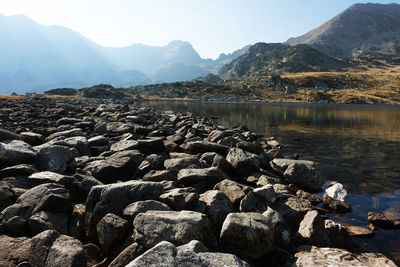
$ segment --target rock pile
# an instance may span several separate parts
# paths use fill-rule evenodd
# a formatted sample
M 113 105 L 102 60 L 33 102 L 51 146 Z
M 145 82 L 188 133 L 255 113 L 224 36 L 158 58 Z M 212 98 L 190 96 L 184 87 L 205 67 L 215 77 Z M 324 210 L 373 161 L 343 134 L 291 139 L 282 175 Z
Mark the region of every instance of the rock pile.
M 184 114 L 135 107 L 122 101 L 54 100 L 9 100 L 0 102 L 0 182 L 0 266 L 232 266 L 256 266 L 305 265 L 363 265 L 396 266 L 382 254 L 351 252 L 353 247 L 350 235 L 341 225 L 326 219 L 314 206 L 322 200 L 311 193 L 319 192 L 322 182 L 314 162 L 284 158 L 280 154 L 281 145 L 275 140 L 259 136 L 242 126 L 226 130 L 209 119 L 188 113 Z

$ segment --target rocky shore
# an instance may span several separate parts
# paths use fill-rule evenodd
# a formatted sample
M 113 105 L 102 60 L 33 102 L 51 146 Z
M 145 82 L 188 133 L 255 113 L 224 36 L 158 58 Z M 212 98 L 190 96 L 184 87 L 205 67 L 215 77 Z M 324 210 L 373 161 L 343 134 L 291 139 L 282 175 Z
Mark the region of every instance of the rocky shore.
M 352 237 L 365 230 L 335 223 L 324 215 L 328 212 L 348 212 L 352 207 L 344 201 L 347 193 L 340 183 L 327 189 L 322 199 L 313 193 L 321 192 L 323 181 L 314 162 L 283 156 L 281 145 L 275 138 L 259 136 L 243 125 L 227 129 L 206 118 L 187 113 L 183 114 L 135 107 L 127 100 L 44 99 L 0 100 L 0 266 L 234 266 L 397 266 L 382 254 L 362 251 L 352 243 Z M 369 221 L 385 224 L 379 214 L 370 214 Z M 391 227 L 399 227 L 398 222 L 391 222 Z M 315 206 L 323 202 L 323 208 Z

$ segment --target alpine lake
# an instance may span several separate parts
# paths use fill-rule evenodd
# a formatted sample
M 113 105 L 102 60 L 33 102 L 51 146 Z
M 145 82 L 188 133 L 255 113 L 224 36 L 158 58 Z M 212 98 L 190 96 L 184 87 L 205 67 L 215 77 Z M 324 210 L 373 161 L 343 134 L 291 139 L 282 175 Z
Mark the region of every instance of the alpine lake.
M 299 154 L 300 158 L 315 161 L 318 169 L 326 182 L 323 189 L 329 188 L 329 181 L 337 181 L 343 184 L 349 193 L 345 201 L 352 205 L 352 212 L 344 214 L 325 214 L 331 219 L 339 223 L 346 223 L 357 226 L 368 227 L 367 214 L 371 211 L 383 214 L 392 219 L 400 220 L 400 106 L 374 105 L 309 104 L 259 103 L 237 103 L 182 101 L 146 101 L 136 104 L 140 106 L 183 113 L 190 112 L 197 115 L 210 117 L 222 126 L 231 127 L 238 125 L 244 125 L 256 133 L 269 137 L 275 137 L 283 146 L 282 153 L 286 155 Z M 371 238 L 353 238 L 354 243 L 368 251 L 383 253 L 400 265 L 400 230 L 390 230 L 374 229 L 375 236 Z

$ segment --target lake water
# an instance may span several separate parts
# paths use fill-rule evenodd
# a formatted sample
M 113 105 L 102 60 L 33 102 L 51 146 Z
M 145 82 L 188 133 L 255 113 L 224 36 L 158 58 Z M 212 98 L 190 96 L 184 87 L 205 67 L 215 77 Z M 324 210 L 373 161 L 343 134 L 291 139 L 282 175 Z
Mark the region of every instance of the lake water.
M 238 125 L 245 125 L 257 133 L 267 136 L 273 136 L 284 146 L 283 152 L 286 156 L 297 152 L 302 159 L 317 161 L 319 170 L 327 181 L 334 180 L 343 183 L 348 190 L 349 195 L 346 201 L 352 205 L 353 212 L 342 215 L 327 215 L 336 221 L 350 223 L 354 225 L 367 226 L 367 212 L 372 211 L 382 213 L 395 219 L 400 219 L 400 107 L 365 105 L 286 104 L 242 103 L 173 102 L 156 101 L 141 103 L 141 106 L 184 113 L 188 112 L 213 118 L 219 123 L 227 127 Z M 383 253 L 400 264 L 400 230 L 375 230 L 375 237 L 370 239 L 353 238 L 354 242 L 367 250 Z

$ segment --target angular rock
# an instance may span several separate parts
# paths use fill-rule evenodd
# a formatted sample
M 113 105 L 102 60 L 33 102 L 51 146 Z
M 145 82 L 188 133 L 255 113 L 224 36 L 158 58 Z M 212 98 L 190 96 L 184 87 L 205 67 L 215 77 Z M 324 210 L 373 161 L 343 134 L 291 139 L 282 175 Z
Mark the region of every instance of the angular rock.
M 167 170 L 173 171 L 177 173 L 181 170 L 193 165 L 199 167 L 199 168 L 203 166 L 197 158 L 189 157 L 186 157 L 182 158 L 176 158 L 165 160 L 164 165 Z
M 133 243 L 123 250 L 108 266 L 109 267 L 124 267 L 141 255 L 142 255 L 144 251 L 145 251 L 143 247 L 136 243 Z
M 136 216 L 140 213 L 144 213 L 150 210 L 170 211 L 171 210 L 168 205 L 165 204 L 161 202 L 153 200 L 146 200 L 144 201 L 139 201 L 129 204 L 123 211 L 123 217 L 132 221 L 134 220 Z
M 88 144 L 90 147 L 95 146 L 107 146 L 109 144 L 109 140 L 105 137 L 101 135 L 93 137 L 89 139 L 88 140 Z
M 193 184 L 201 183 L 205 183 L 205 185 L 209 187 L 211 186 L 212 187 L 217 183 L 225 179 L 229 178 L 226 174 L 219 169 L 214 167 L 209 167 L 211 168 L 195 169 L 184 169 L 180 170 L 177 177 L 177 181 L 182 184 L 186 186 L 195 185 Z
M 42 211 L 32 215 L 29 219 L 29 227 L 31 234 L 35 235 L 47 230 L 55 230 L 61 234 L 68 235 L 68 215 L 64 213 L 55 213 L 47 211 Z
M 275 249 L 275 244 L 274 235 L 272 229 L 270 228 L 266 219 L 262 214 L 254 213 L 230 213 L 224 221 L 221 231 L 220 238 L 225 250 L 231 252 L 240 257 L 255 259 L 259 259 L 265 254 L 271 252 Z
M 99 160 L 93 161 L 87 164 L 85 170 L 91 173 L 95 177 L 104 183 L 110 183 L 115 182 L 118 180 L 128 180 L 134 173 L 139 165 L 143 160 L 143 155 L 139 151 L 135 150 L 128 150 L 124 151 L 118 152 L 108 157 L 104 160 Z
M 195 253 L 190 251 L 181 251 L 177 249 L 174 245 L 166 241 L 162 241 L 128 264 L 126 267 L 160 266 L 164 266 L 177 267 L 182 266 L 186 267 L 193 266 L 205 267 L 210 266 L 206 260 L 199 256 Z
M 51 146 L 46 146 L 39 150 L 38 154 L 37 165 L 41 171 L 50 171 L 58 173 L 64 173 L 68 167 L 73 166 L 75 163 L 74 157 L 72 153 L 68 147 L 56 145 L 49 145 Z
M 292 266 L 380 266 L 395 267 L 396 265 L 390 260 L 382 254 L 376 253 L 366 253 L 354 254 L 344 249 L 336 248 L 320 248 L 313 246 L 302 246 L 298 248 L 298 251 L 295 255 L 296 261 Z
M 337 183 L 333 185 L 325 190 L 327 195 L 332 198 L 344 202 L 347 195 L 347 191 L 346 190 L 341 183 Z
M 0 217 L 0 229 L 8 234 L 17 235 L 26 232 L 28 224 L 29 217 L 38 212 L 43 211 L 47 211 L 60 212 L 67 211 L 71 208 L 69 200 L 70 196 L 68 190 L 66 190 L 64 186 L 56 184 L 41 184 L 27 191 L 18 198 L 15 204 L 9 206 L 2 211 Z
M 64 175 L 57 173 L 49 171 L 41 171 L 43 172 L 38 172 L 33 174 L 28 177 L 32 182 L 36 184 L 51 183 L 56 183 L 60 181 L 64 176 Z
M 303 219 L 305 214 L 312 209 L 311 203 L 307 200 L 293 196 L 288 197 L 278 198 L 276 202 L 270 205 L 272 209 L 278 212 L 282 217 L 293 233 L 297 232 L 300 223 Z
M 239 174 L 245 176 L 257 171 L 258 171 L 261 166 L 261 160 L 257 155 L 243 150 L 238 148 L 234 148 L 230 149 L 226 159 Z
M 263 214 L 263 216 L 266 217 L 266 221 L 273 231 L 275 240 L 277 246 L 284 248 L 289 247 L 291 243 L 292 239 L 292 235 L 291 231 L 280 214 L 274 210 L 269 207 L 268 208 Z
M 138 201 L 159 199 L 157 198 L 162 194 L 164 190 L 161 184 L 152 182 L 136 181 L 128 181 L 130 182 L 111 184 L 109 185 L 93 186 L 87 198 L 86 205 L 86 230 L 85 228 L 86 235 L 89 241 L 96 242 L 97 237 L 95 228 L 98 222 L 109 212 L 122 217 L 124 208 L 131 203 Z
M 194 154 L 210 152 L 215 152 L 222 155 L 226 155 L 228 152 L 229 148 L 230 147 L 219 144 L 213 142 L 203 141 L 198 141 L 194 142 L 188 142 L 182 145 L 182 147 L 185 151 L 187 153 Z
M 73 128 L 75 129 L 67 130 L 63 131 L 54 133 L 50 135 L 45 139 L 49 141 L 58 137 L 67 137 L 78 136 L 82 136 L 83 134 L 82 129 L 78 128 Z
M 204 202 L 206 206 L 204 214 L 205 213 L 213 225 L 218 227 L 222 225 L 226 217 L 229 213 L 234 212 L 232 205 L 229 199 L 222 191 L 216 190 L 210 190 L 200 195 L 200 200 Z
M 314 211 L 308 211 L 301 222 L 298 231 L 296 235 L 296 240 L 298 244 L 309 245 L 314 245 L 320 247 L 329 247 L 330 243 L 329 237 L 327 232 L 325 229 L 325 225 L 324 221 L 317 211 L 313 210 Z
M 271 185 L 267 185 L 260 187 L 253 190 L 253 193 L 259 197 L 265 202 L 271 204 L 275 202 L 276 200 L 276 194 L 273 186 Z
M 122 140 L 124 141 L 120 141 L 111 145 L 110 150 L 118 152 L 126 150 L 137 150 L 138 145 L 138 141 L 134 140 Z
M 342 201 L 337 200 L 330 197 L 326 194 L 324 194 L 322 199 L 325 206 L 326 206 L 338 212 L 343 213 L 349 212 L 352 210 L 351 205 Z
M 6 178 L 6 177 L 25 176 L 29 176 L 37 171 L 34 166 L 26 164 L 19 164 L 21 165 L 16 165 L 5 168 L 0 170 L 0 179 Z
M 149 211 L 145 213 L 141 213 L 137 215 L 133 223 L 134 227 L 134 234 L 136 242 L 146 247 L 151 247 L 164 240 L 177 245 L 183 245 L 194 239 L 201 241 L 205 241 L 211 226 L 209 221 L 205 215 L 197 212 L 183 210 L 179 212 L 175 211 Z
M 177 173 L 169 170 L 157 170 L 159 171 L 152 170 L 143 176 L 142 180 L 147 181 L 161 182 L 162 181 L 177 181 Z
M 384 215 L 373 212 L 369 212 L 368 215 L 368 222 L 374 225 L 384 229 L 399 229 L 400 227 L 400 222 L 396 221 L 390 219 Z
M 193 208 L 193 207 L 197 202 L 199 198 L 199 195 L 194 188 L 189 187 L 187 188 L 177 188 L 169 190 L 160 195 L 159 199 L 170 207 L 175 210 L 185 210 Z
M 315 172 L 315 167 L 307 164 L 297 163 L 291 163 L 287 168 L 283 175 L 289 182 L 294 184 L 299 188 L 303 189 L 310 192 L 321 192 L 321 187 L 323 183 L 321 176 Z M 272 160 L 275 161 L 276 159 Z
M 366 227 L 356 226 L 345 223 L 340 223 L 349 233 L 352 237 L 369 238 L 373 237 L 375 235 L 373 231 L 370 229 Z
M 346 228 L 339 224 L 331 220 L 325 220 L 325 229 L 328 235 L 330 242 L 330 247 L 342 248 L 352 251 L 353 247 L 352 239 L 349 233 L 346 229 Z
M 251 187 L 236 182 L 228 179 L 225 179 L 214 186 L 214 189 L 222 191 L 230 200 L 234 207 L 238 207 L 240 203 L 240 201 L 244 198 L 247 193 L 251 191 Z
M 296 192 L 296 196 L 301 197 L 301 198 L 309 200 L 313 205 L 317 205 L 322 202 L 322 199 L 318 196 L 312 194 L 304 191 L 303 190 L 299 190 Z
M 263 199 L 258 196 L 252 191 L 251 191 L 241 200 L 239 210 L 242 212 L 251 212 L 262 213 L 266 211 L 267 209 L 267 204 Z
M 33 146 L 39 145 L 44 143 L 45 141 L 44 137 L 40 134 L 32 132 L 21 132 L 20 135 L 21 133 L 22 140 Z
M 4 141 L 4 143 L 0 143 L 0 163 L 2 163 L 14 165 L 28 163 L 33 163 L 36 159 L 36 151 L 28 144 L 22 141 L 16 140 L 10 141 Z
M 115 214 L 109 213 L 104 216 L 96 226 L 98 239 L 101 247 L 104 253 L 108 255 L 113 252 L 127 233 L 129 229 L 129 225 L 128 221 L 123 219 Z
M 188 243 L 177 247 L 178 250 L 183 251 L 187 250 L 191 251 L 195 253 L 208 252 L 208 248 L 201 242 L 197 240 L 193 240 Z

